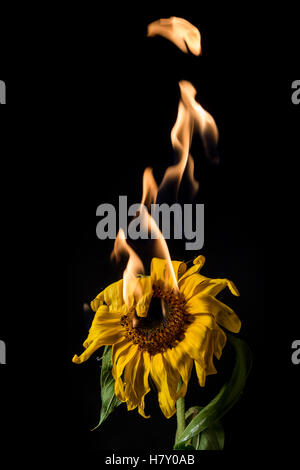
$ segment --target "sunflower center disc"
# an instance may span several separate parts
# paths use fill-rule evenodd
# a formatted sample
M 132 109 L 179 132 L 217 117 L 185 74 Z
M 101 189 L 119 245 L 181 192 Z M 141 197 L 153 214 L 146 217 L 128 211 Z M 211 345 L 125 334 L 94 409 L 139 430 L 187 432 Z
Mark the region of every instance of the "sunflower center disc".
M 121 324 L 125 330 L 125 337 L 138 346 L 140 350 L 148 351 L 152 356 L 167 349 L 175 347 L 177 343 L 183 339 L 186 328 L 191 322 L 191 316 L 185 313 L 185 300 L 183 295 L 167 289 L 163 290 L 157 286 L 153 286 L 153 298 L 160 298 L 166 307 L 164 313 L 160 313 L 161 320 L 159 322 L 146 318 L 147 319 L 137 317 L 134 309 L 127 314 L 121 317 Z

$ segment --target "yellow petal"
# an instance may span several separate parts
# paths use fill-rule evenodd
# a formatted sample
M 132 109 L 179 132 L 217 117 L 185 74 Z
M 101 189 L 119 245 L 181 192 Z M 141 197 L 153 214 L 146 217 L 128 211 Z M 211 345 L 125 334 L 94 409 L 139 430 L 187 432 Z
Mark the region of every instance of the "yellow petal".
M 201 387 L 203 387 L 205 386 L 206 378 L 206 372 L 204 368 L 196 361 L 195 362 L 195 367 L 199 383 Z
M 210 368 L 205 370 L 202 366 L 202 365 L 197 362 L 198 361 L 194 361 L 196 372 L 199 384 L 202 387 L 204 387 L 206 382 L 206 377 L 209 375 L 213 375 L 217 373 L 217 371 L 212 362 Z
M 214 335 L 213 330 L 218 328 L 216 324 L 212 318 L 208 316 L 204 316 L 206 317 L 201 317 L 201 321 L 195 321 L 190 325 L 185 334 L 185 338 L 181 341 L 180 345 L 184 350 L 191 358 L 195 360 L 206 370 L 210 367 L 214 350 Z
M 138 352 L 138 347 L 127 341 L 125 341 L 117 344 L 113 345 L 112 352 L 112 364 L 113 362 L 112 374 L 115 381 L 115 394 L 120 401 L 125 402 L 126 400 L 125 388 L 125 384 L 122 379 L 122 376 L 124 369 L 128 363 L 136 357 Z
M 204 318 L 206 320 L 210 317 L 205 317 L 197 318 L 193 325 L 194 330 L 181 344 L 183 349 L 187 350 L 191 341 L 194 345 L 194 350 L 190 350 L 191 357 L 195 360 L 195 364 L 200 386 L 205 386 L 205 376 L 217 373 L 213 360 L 213 355 L 220 359 L 222 352 L 227 340 L 226 336 L 222 329 L 218 327 L 215 322 L 212 324 L 213 328 L 210 327 L 207 320 L 203 325 Z M 196 343 L 197 339 L 194 335 L 198 336 L 198 342 L 200 339 L 201 343 L 197 350 Z
M 126 309 L 123 298 L 123 279 L 122 279 L 110 285 L 99 294 L 97 296 L 91 303 L 91 307 L 94 312 L 100 307 L 98 306 L 102 305 L 104 301 L 109 308 L 109 310 L 118 311 L 121 313 L 125 313 Z
M 120 316 L 118 312 L 110 312 L 107 306 L 101 305 L 96 313 L 90 329 L 88 337 L 83 345 L 87 349 L 78 357 L 76 354 L 72 359 L 74 363 L 81 363 L 87 360 L 96 350 L 105 345 L 111 345 L 122 340 L 123 332 L 120 322 Z
M 95 299 L 90 302 L 91 309 L 95 312 L 97 311 L 99 307 L 103 305 L 104 299 L 104 290 L 97 295 Z
M 123 341 L 117 344 L 113 345 L 112 350 L 112 364 L 113 362 L 112 374 L 115 380 L 119 379 L 122 375 L 125 367 L 127 363 L 136 357 L 138 352 L 138 346 L 133 344 L 127 340 L 123 340 Z
M 150 416 L 145 415 L 145 410 L 144 412 L 145 404 L 145 395 L 150 391 L 150 387 L 148 381 L 149 376 L 150 372 L 150 366 L 151 362 L 150 360 L 150 356 L 148 352 L 144 352 L 143 354 L 144 364 L 144 373 L 143 377 L 144 383 L 144 389 L 145 391 L 142 396 L 140 402 L 138 406 L 138 412 L 145 418 L 149 418 Z
M 241 326 L 241 321 L 233 310 L 225 304 L 220 301 L 209 295 L 205 296 L 204 297 L 202 293 L 193 297 L 186 303 L 185 307 L 187 313 L 195 315 L 200 314 L 209 314 L 213 316 L 218 324 L 224 327 L 228 330 L 235 333 L 239 333 Z
M 239 292 L 237 288 L 233 282 L 234 281 L 227 280 L 227 285 L 232 294 L 236 296 L 240 296 Z
M 214 355 L 218 358 L 216 359 L 220 359 L 222 352 L 227 340 L 226 334 L 224 332 L 221 328 L 216 329 L 218 330 L 214 330 Z
M 205 263 L 205 257 L 202 255 L 201 255 L 194 259 L 192 267 L 185 271 L 184 275 L 181 277 L 180 278 L 178 282 L 178 285 L 185 279 L 193 274 L 194 274 L 198 273 Z
M 197 293 L 201 292 L 202 288 L 201 284 L 206 282 L 207 278 L 206 277 L 201 275 L 201 274 L 194 273 L 186 277 L 184 276 L 180 279 L 178 284 L 180 292 L 184 295 L 186 301 L 190 300 L 193 296 L 197 295 Z
M 218 295 L 221 291 L 227 287 L 229 288 L 232 293 L 236 296 L 239 296 L 239 293 L 233 282 L 228 280 L 229 279 L 214 279 L 206 278 L 205 282 L 201 282 L 201 288 L 199 292 L 200 293 L 204 296 L 207 295 L 214 296 Z
M 170 273 L 168 267 L 166 259 L 153 258 L 151 264 L 151 270 L 150 268 L 151 274 L 152 282 L 162 288 L 168 287 L 173 289 L 175 287 L 173 278 Z M 186 264 L 182 262 L 178 261 L 172 261 L 172 265 L 174 270 L 176 280 L 185 272 L 186 268 Z
M 161 353 L 151 356 L 151 376 L 156 386 L 158 393 L 158 399 L 160 407 L 162 411 L 166 418 L 173 416 L 176 411 L 174 398 L 171 397 L 166 374 L 166 371 Z
M 199 274 L 194 274 L 188 276 L 186 275 L 181 278 L 179 282 L 179 286 L 180 290 L 185 296 L 187 300 L 198 294 L 215 296 L 226 287 L 236 296 L 240 296 L 238 290 L 232 281 L 225 279 L 216 279 L 208 278 Z
M 202 255 L 200 255 L 193 260 L 193 265 L 197 266 L 199 271 L 201 269 L 205 262 L 205 257 Z
M 178 370 L 182 380 L 182 384 L 179 390 L 177 389 L 175 398 L 176 400 L 180 397 L 184 397 L 186 394 L 188 383 L 190 379 L 191 372 L 193 363 L 193 361 L 184 351 L 180 346 L 180 342 L 176 347 L 167 350 L 164 354 L 171 367 L 175 370 Z
M 167 352 L 163 352 L 165 353 L 162 353 L 162 359 L 163 365 L 165 372 L 165 379 L 169 392 L 170 395 L 173 400 L 176 401 L 178 397 L 177 394 L 178 385 L 180 380 L 180 375 L 177 367 L 173 367 L 169 359 Z
M 115 330 L 111 330 L 109 334 L 104 337 L 96 339 L 92 341 L 91 342 L 87 348 L 80 356 L 74 355 L 72 361 L 77 364 L 84 362 L 89 359 L 92 354 L 101 347 L 105 345 L 110 345 L 115 343 L 121 339 L 120 337 L 120 333 L 119 329 L 113 329 Z
M 127 410 L 132 410 L 138 407 L 138 411 L 143 417 L 147 418 L 144 411 L 144 400 L 145 396 L 150 390 L 148 379 L 149 374 L 150 370 L 150 358 L 148 352 L 144 352 L 138 351 L 135 357 L 130 361 L 128 363 L 125 368 L 124 378 L 125 384 L 125 394 L 127 406 Z
M 151 276 L 149 276 L 145 277 L 139 278 L 139 282 L 142 295 L 138 298 L 136 305 L 136 312 L 138 316 L 142 317 L 146 317 L 148 312 L 149 306 L 153 295 L 152 282 Z
M 133 279 L 127 282 L 127 306 L 125 303 L 123 296 L 123 280 L 118 281 L 110 285 L 95 298 L 91 303 L 91 308 L 95 311 L 105 303 L 110 311 L 119 311 L 120 315 L 127 313 L 129 308 L 136 307 L 137 315 L 146 317 L 151 300 L 153 291 L 152 290 L 152 281 L 150 276 L 145 276 L 145 277 Z

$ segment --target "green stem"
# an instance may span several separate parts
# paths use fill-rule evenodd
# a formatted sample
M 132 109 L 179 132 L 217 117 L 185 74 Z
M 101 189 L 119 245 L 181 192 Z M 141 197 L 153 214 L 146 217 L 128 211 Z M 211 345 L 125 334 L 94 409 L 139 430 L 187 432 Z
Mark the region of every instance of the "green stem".
M 178 440 L 181 435 L 184 431 L 186 426 L 185 419 L 185 400 L 182 396 L 177 400 L 176 405 L 177 423 L 177 427 L 176 440 Z M 178 386 L 178 390 L 182 385 L 182 381 L 181 378 Z

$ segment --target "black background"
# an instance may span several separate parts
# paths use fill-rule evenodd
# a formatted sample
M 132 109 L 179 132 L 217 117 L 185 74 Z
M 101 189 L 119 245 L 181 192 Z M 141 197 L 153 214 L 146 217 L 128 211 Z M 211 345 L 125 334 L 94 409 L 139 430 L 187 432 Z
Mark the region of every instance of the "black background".
M 286 32 L 275 39 L 273 25 L 252 8 L 222 12 L 182 8 L 154 8 L 145 4 L 143 10 L 126 8 L 96 16 L 93 11 L 71 11 L 67 22 L 39 48 L 35 36 L 33 51 L 21 43 L 11 46 L 19 55 L 4 57 L 0 78 L 6 80 L 8 102 L 15 110 L 7 108 L 1 118 L 2 138 L 8 150 L 3 178 L 6 222 L 4 253 L 9 254 L 5 314 L 1 316 L 1 338 L 8 343 L 8 365 L 2 368 L 5 417 L 3 425 L 7 442 L 15 442 L 33 452 L 42 445 L 50 451 L 60 448 L 68 455 L 75 455 L 77 451 L 146 450 L 152 451 L 172 449 L 177 418 L 166 420 L 156 405 L 155 395 L 151 394 L 148 405 L 152 420 L 145 420 L 135 411 L 128 413 L 122 404 L 97 432 L 89 432 L 97 423 L 100 410 L 99 365 L 97 354 L 80 367 L 71 363 L 72 354 L 81 352 L 89 321 L 82 308 L 84 302 L 89 302 L 102 288 L 121 277 L 122 270 L 109 261 L 114 241 L 99 241 L 96 236 L 96 207 L 105 201 L 117 205 L 119 195 L 127 195 L 129 204 L 140 201 L 142 176 L 145 167 L 152 166 L 158 183 L 172 160 L 170 132 L 176 118 L 179 93 L 178 80 L 190 80 L 198 90 L 197 99 L 214 116 L 220 132 L 220 165 L 215 166 L 203 158 L 201 144 L 196 138 L 192 150 L 196 162 L 195 173 L 201 185 L 195 202 L 205 203 L 205 243 L 202 252 L 207 260 L 203 272 L 206 276 L 231 278 L 240 290 L 241 298 L 225 297 L 224 301 L 235 309 L 242 321 L 241 336 L 249 343 L 254 355 L 254 365 L 243 397 L 224 419 L 227 451 L 245 451 L 245 455 L 278 442 L 292 450 L 297 436 L 290 428 L 297 419 L 296 367 L 291 364 L 291 342 L 297 338 L 295 304 L 292 299 L 298 288 L 285 262 L 296 258 L 296 222 L 298 133 L 299 109 L 291 103 L 291 83 L 297 76 L 287 68 L 294 63 L 285 53 L 280 62 L 273 61 L 274 43 L 293 49 L 294 42 Z M 183 16 L 201 30 L 203 53 L 201 57 L 187 56 L 164 38 L 145 38 L 148 22 L 171 15 Z M 193 377 L 187 397 L 187 406 L 205 403 L 213 397 L 232 369 L 231 351 L 227 350 L 217 365 L 218 375 L 208 377 L 206 389 L 200 389 Z M 266 248 L 270 248 L 270 299 L 265 317 L 263 292 L 264 254 Z M 172 259 L 191 259 L 194 253 L 184 251 L 184 243 L 168 243 Z

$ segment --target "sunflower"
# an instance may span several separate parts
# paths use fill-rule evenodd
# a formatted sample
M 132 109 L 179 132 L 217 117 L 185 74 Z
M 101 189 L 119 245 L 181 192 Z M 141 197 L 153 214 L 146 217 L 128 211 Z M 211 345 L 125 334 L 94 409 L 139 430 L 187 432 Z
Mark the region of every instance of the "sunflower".
M 197 256 L 189 270 L 184 262 L 172 261 L 177 284 L 175 287 L 174 277 L 170 276 L 166 260 L 153 258 L 151 264 L 151 274 L 131 281 L 127 286 L 127 298 L 125 303 L 123 297 L 123 280 L 114 283 L 101 292 L 91 303 L 92 309 L 96 312 L 87 338 L 83 345 L 85 350 L 79 357 L 75 354 L 73 363 L 83 363 L 99 348 L 105 345 L 112 345 L 112 374 L 115 381 L 115 394 L 120 401 L 126 402 L 128 410 L 138 409 L 139 413 L 146 418 L 145 409 L 145 396 L 150 390 L 149 375 L 157 388 L 159 405 L 166 418 L 173 416 L 176 411 L 176 400 L 185 396 L 194 363 L 200 387 L 205 385 L 206 376 L 217 372 L 213 362 L 214 355 L 219 360 L 226 342 L 226 335 L 221 326 L 234 333 L 240 332 L 241 322 L 232 309 L 217 299 L 216 295 L 227 286 L 234 295 L 240 295 L 233 282 L 226 279 L 210 279 L 198 273 L 206 261 L 203 256 Z

